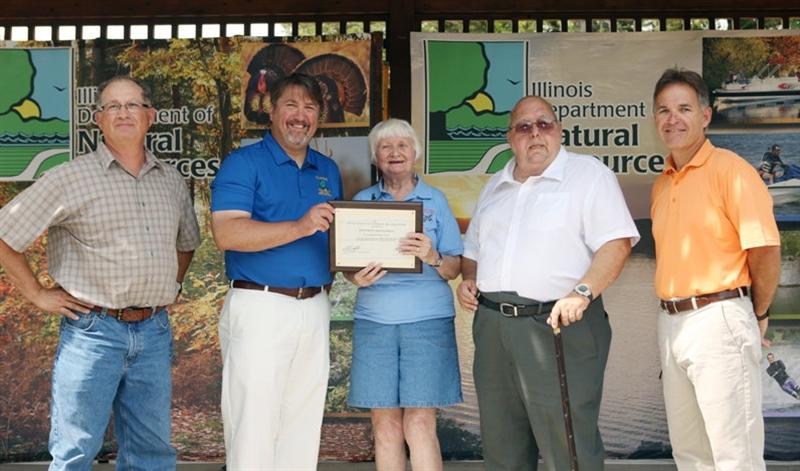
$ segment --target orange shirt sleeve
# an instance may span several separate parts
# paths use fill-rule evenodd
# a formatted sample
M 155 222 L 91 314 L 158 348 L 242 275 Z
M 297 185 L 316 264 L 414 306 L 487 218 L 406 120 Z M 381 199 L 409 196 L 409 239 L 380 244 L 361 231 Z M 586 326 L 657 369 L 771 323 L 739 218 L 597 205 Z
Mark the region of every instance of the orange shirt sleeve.
M 724 196 L 725 212 L 738 232 L 741 248 L 745 250 L 756 247 L 780 245 L 780 238 L 773 212 L 773 202 L 768 190 L 756 171 L 744 160 L 736 157 L 726 160 L 725 171 L 729 174 L 722 180 L 725 187 Z

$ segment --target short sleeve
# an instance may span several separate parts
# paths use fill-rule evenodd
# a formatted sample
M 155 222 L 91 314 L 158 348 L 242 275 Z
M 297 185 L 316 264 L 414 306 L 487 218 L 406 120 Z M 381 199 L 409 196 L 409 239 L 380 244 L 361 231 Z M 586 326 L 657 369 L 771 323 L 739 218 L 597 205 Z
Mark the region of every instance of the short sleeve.
M 449 206 L 447 199 L 442 193 L 438 193 L 435 197 L 440 230 L 436 248 L 442 255 L 453 256 L 461 255 L 464 251 L 464 246 L 461 237 L 459 226 Z
M 66 220 L 70 213 L 68 193 L 64 191 L 62 182 L 63 168 L 57 168 L 46 173 L 38 180 L 18 195 L 0 210 L 0 238 L 13 249 L 18 252 L 23 252 L 46 230 L 50 227 Z
M 182 177 L 178 183 L 178 189 L 180 205 L 180 217 L 176 247 L 178 251 L 186 252 L 195 250 L 201 244 L 201 238 L 196 215 L 190 193 Z
M 725 201 L 726 213 L 734 227 L 738 230 L 740 245 L 743 250 L 758 247 L 780 245 L 780 238 L 776 222 L 773 213 L 773 204 L 772 199 L 766 186 L 753 168 L 741 159 L 736 159 L 735 163 L 728 168 L 730 172 L 726 179 L 727 185 L 725 193 Z
M 257 179 L 257 171 L 250 165 L 250 161 L 242 152 L 235 152 L 224 160 L 211 186 L 211 194 L 212 198 L 211 211 L 238 210 L 245 211 L 252 214 L 254 204 Z
M 606 167 L 602 167 L 591 190 L 587 194 L 585 201 L 583 214 L 584 234 L 584 241 L 591 251 L 595 252 L 606 243 L 615 239 L 630 238 L 632 247 L 639 241 L 640 236 L 631 216 L 615 174 Z
M 463 241 L 464 249 L 463 256 L 466 258 L 477 261 L 480 248 L 479 239 L 479 228 L 480 208 L 477 207 L 471 218 L 470 222 Z

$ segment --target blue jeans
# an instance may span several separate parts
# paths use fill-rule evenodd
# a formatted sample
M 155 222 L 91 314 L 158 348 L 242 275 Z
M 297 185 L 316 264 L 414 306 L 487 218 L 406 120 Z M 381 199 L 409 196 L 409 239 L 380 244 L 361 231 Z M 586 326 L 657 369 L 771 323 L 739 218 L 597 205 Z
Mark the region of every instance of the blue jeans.
M 62 318 L 59 343 L 52 378 L 51 426 L 49 448 L 53 460 L 49 470 L 90 470 L 92 463 L 102 444 L 112 408 L 115 416 L 115 428 L 118 444 L 117 470 L 175 470 L 177 454 L 170 444 L 171 426 L 171 360 L 172 338 L 168 314 L 165 308 L 145 321 L 133 323 L 119 321 L 102 313 L 81 314 L 78 320 Z

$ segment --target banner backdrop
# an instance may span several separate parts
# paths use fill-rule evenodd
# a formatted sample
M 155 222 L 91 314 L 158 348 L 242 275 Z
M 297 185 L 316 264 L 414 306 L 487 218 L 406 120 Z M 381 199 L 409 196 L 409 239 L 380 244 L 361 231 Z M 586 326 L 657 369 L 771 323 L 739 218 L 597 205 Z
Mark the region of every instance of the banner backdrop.
M 670 457 L 655 343 L 656 297 L 652 289 L 653 251 L 648 218 L 649 186 L 663 165 L 664 153 L 653 130 L 650 106 L 653 83 L 664 68 L 677 65 L 703 71 L 718 96 L 712 139 L 757 164 L 772 144 L 782 145 L 784 162 L 799 163 L 796 76 L 798 68 L 796 35 L 750 32 L 483 35 L 413 34 L 412 39 L 413 122 L 426 148 L 418 169 L 427 182 L 445 191 L 463 229 L 467 227 L 476 197 L 487 178 L 511 157 L 504 139 L 510 108 L 526 92 L 550 98 L 564 122 L 564 144 L 574 151 L 595 154 L 616 171 L 644 239 L 615 285 L 604 295 L 615 334 L 607 373 L 601 425 L 609 456 L 633 458 Z M 269 43 L 247 38 L 75 42 L 46 50 L 36 43 L 4 43 L 0 53 L 0 180 L 0 206 L 5 204 L 46 169 L 95 146 L 100 136 L 92 121 L 96 86 L 114 74 L 129 72 L 152 85 L 158 117 L 146 144 L 181 171 L 192 191 L 203 238 L 186 279 L 183 297 L 171 314 L 175 340 L 173 419 L 173 442 L 183 460 L 222 460 L 224 455 L 219 407 L 221 367 L 216 327 L 227 285 L 221 255 L 212 242 L 209 223 L 209 187 L 222 159 L 241 143 L 259 139 L 267 122 L 270 86 L 280 74 L 302 69 L 323 75 L 327 85 L 325 123 L 313 145 L 339 162 L 348 198 L 371 182 L 365 138 L 369 127 L 384 116 L 380 37 L 350 36 Z M 0 461 L 46 459 L 50 373 L 60 319 L 36 312 L 0 272 Z M 351 319 L 355 289 L 338 277 L 332 290 L 331 371 L 321 453 L 323 459 L 363 460 L 373 457 L 368 415 L 346 407 L 351 347 Z M 456 321 L 465 403 L 443 411 L 438 420 L 441 448 L 446 458 L 480 458 L 480 436 L 472 373 L 471 313 L 458 310 Z M 784 273 L 775 306 L 771 333 L 774 357 L 792 378 L 800 379 L 800 236 L 784 231 Z M 765 359 L 763 376 L 768 458 L 800 460 L 800 403 L 768 375 Z M 799 213 L 796 184 L 789 181 L 770 189 L 777 204 L 779 191 L 787 199 L 775 211 L 788 221 Z M 27 252 L 37 274 L 46 271 L 43 236 Z M 109 440 L 104 447 L 105 457 L 114 446 Z
M 520 98 L 530 93 L 550 100 L 563 125 L 562 144 L 572 151 L 596 156 L 616 173 L 642 237 L 618 281 L 603 294 L 614 332 L 601 413 L 601 430 L 610 457 L 669 457 L 670 450 L 661 389 L 656 333 L 657 300 L 652 285 L 655 263 L 649 216 L 650 188 L 656 176 L 662 171 L 667 153 L 657 136 L 652 117 L 652 91 L 664 69 L 677 66 L 701 72 L 711 89 L 715 117 L 708 132 L 713 143 L 733 150 L 757 167 L 774 144 L 780 146 L 786 174 L 768 185 L 775 204 L 774 211 L 783 226 L 800 221 L 800 171 L 800 134 L 800 37 L 791 31 L 697 32 L 656 33 L 480 34 L 411 33 L 413 125 L 425 144 L 424 160 L 417 163 L 427 182 L 444 191 L 461 226 L 465 231 L 484 183 L 512 157 L 506 137 L 511 109 Z M 765 349 L 762 376 L 767 437 L 767 456 L 774 459 L 800 459 L 800 400 L 767 373 L 769 352 L 782 359 L 788 376 L 800 379 L 800 233 L 783 230 L 783 272 L 770 326 L 771 349 Z M 460 311 L 456 322 L 467 403 L 444 412 L 472 433 L 479 434 L 472 378 L 471 313 Z

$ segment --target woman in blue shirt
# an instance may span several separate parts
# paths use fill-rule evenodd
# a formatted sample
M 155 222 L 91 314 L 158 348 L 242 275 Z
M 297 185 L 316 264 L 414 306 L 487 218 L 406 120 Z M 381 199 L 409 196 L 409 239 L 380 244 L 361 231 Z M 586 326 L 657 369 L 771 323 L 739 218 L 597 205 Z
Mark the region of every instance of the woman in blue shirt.
M 414 164 L 421 150 L 418 139 L 408 121 L 389 119 L 375 126 L 369 134 L 371 157 L 383 176 L 378 183 L 358 193 L 354 199 L 364 201 L 423 202 L 423 232 L 410 234 L 398 243 L 401 253 L 417 256 L 423 263 L 422 274 L 388 273 L 374 262 L 358 272 L 345 274 L 359 288 L 354 313 L 353 357 L 348 405 L 370 409 L 375 441 L 377 470 L 405 470 L 405 442 L 409 445 L 412 468 L 419 470 L 442 470 L 442 461 L 436 430 L 436 409 L 462 402 L 454 323 L 455 314 L 452 291 L 447 281 L 459 276 L 463 246 L 458 225 L 442 192 L 426 184 L 414 171 Z

